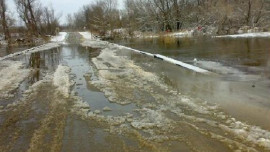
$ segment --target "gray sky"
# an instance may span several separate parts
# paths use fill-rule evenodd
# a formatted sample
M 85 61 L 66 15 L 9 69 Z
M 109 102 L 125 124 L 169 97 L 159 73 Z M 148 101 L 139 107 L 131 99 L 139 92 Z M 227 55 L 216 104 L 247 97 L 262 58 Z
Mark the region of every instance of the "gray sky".
M 78 11 L 83 5 L 88 4 L 95 2 L 95 0 L 38 0 L 44 5 L 52 5 L 56 11 L 57 14 L 62 14 L 61 21 L 61 23 L 65 23 L 66 18 L 67 14 L 73 14 L 73 13 Z M 7 0 L 7 4 L 9 9 L 12 12 L 16 15 L 16 10 L 14 2 L 14 0 Z M 123 1 L 125 0 L 118 0 L 118 6 L 120 9 L 123 8 Z

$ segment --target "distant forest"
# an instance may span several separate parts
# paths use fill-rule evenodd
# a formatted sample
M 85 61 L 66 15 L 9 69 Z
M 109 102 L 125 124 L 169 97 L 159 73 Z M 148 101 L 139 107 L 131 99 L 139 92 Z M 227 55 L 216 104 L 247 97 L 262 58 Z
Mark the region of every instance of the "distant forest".
M 133 31 L 149 31 L 153 32 L 168 31 L 175 31 L 183 29 L 188 29 L 196 27 L 215 28 L 216 30 L 216 34 L 233 34 L 241 28 L 245 27 L 248 28 L 257 28 L 263 31 L 270 30 L 270 0 L 126 0 L 124 10 L 117 10 L 117 0 L 100 0 L 95 3 L 83 6 L 78 12 L 67 17 L 69 27 L 75 29 L 87 29 L 93 31 L 97 31 L 101 34 L 105 34 L 108 30 L 111 31 L 115 29 L 124 28 L 128 30 L 131 35 Z
M 30 41 L 37 37 L 57 34 L 60 28 L 64 28 L 67 30 L 88 30 L 99 35 L 103 36 L 109 33 L 111 34 L 116 31 L 123 30 L 132 36 L 134 31 L 147 32 L 152 32 L 156 33 L 164 31 L 168 32 L 193 29 L 199 27 L 207 30 L 211 29 L 214 33 L 219 35 L 226 34 L 234 34 L 241 30 L 255 29 L 258 31 L 270 31 L 270 0 L 125 0 L 123 9 L 118 9 L 117 0 L 97 0 L 88 5 L 83 6 L 77 13 L 64 16 L 67 20 L 67 25 L 59 25 L 60 15 L 55 14 L 55 11 L 52 7 L 42 6 L 39 0 L 15 0 L 17 14 L 19 14 L 19 19 L 15 18 L 9 12 L 6 4 L 6 0 L 0 0 L 0 20 L 1 24 L 0 29 L 4 35 L 4 39 L 11 44 L 11 31 L 19 33 L 23 33 L 23 37 L 26 37 Z M 14 27 L 15 20 L 20 20 L 25 25 L 22 27 Z

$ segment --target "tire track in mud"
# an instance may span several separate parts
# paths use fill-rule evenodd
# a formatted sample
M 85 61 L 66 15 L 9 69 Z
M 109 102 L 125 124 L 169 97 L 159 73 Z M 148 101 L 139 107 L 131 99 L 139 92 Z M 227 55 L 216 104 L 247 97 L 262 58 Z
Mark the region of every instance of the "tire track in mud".
M 12 146 L 17 144 L 18 147 L 24 147 L 21 149 L 26 149 L 28 148 L 22 145 L 26 144 L 25 145 L 30 145 L 26 143 L 28 143 L 29 142 L 34 130 L 39 127 L 38 122 L 44 117 L 42 116 L 47 114 L 46 109 L 43 109 L 46 111 L 41 111 L 39 112 L 34 109 L 33 108 L 33 104 L 34 106 L 36 102 L 34 98 L 31 97 L 36 95 L 35 94 L 35 93 L 31 96 L 24 96 L 26 97 L 22 100 L 7 106 L 7 108 L 0 114 L 4 116 L 4 121 L 2 124 L 0 128 L 0 135 L 1 133 L 0 140 L 1 145 L 0 147 L 1 151 L 10 151 L 17 146 Z M 40 96 L 43 97 L 45 96 Z
M 28 152 L 35 151 L 33 152 L 42 151 L 60 151 L 62 147 L 61 145 L 64 131 L 65 123 L 68 112 L 68 105 L 70 100 L 62 95 L 61 92 L 57 91 L 57 87 L 53 85 L 52 77 L 49 76 L 40 81 L 39 81 L 25 91 L 23 99 L 21 99 L 7 106 L 1 113 L 4 119 L 4 120 L 0 127 L 0 151 L 30 151 Z
M 65 99 L 63 96 L 55 94 L 56 95 L 53 95 L 58 97 L 52 99 L 51 102 L 61 102 L 59 103 L 60 104 L 50 103 L 49 107 L 50 111 L 49 112 L 41 122 L 41 124 L 39 128 L 35 130 L 35 131 L 32 138 L 31 137 L 30 147 L 28 150 L 29 152 L 46 151 L 60 151 L 62 147 L 62 139 L 63 137 L 65 124 L 68 112 L 68 104 L 69 100 Z

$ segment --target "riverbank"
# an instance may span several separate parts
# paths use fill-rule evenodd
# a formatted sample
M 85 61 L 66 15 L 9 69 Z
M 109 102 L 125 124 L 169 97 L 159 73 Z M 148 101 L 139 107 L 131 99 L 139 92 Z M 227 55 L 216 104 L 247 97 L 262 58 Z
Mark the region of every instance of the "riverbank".
M 116 29 L 112 31 L 114 32 L 109 32 L 101 39 L 108 40 L 114 39 L 133 38 L 154 38 L 169 37 L 180 38 L 201 37 L 211 37 L 216 38 L 220 37 L 233 38 L 247 38 L 266 37 L 270 37 L 270 32 L 260 29 L 256 27 L 255 28 L 247 27 L 243 27 L 238 30 L 239 31 L 234 30 L 233 32 L 222 33 L 224 34 L 218 33 L 218 32 L 217 28 L 213 27 L 198 27 L 196 28 L 184 29 L 179 31 L 175 31 L 171 32 L 172 31 L 160 32 L 156 33 L 152 32 L 147 32 L 135 31 L 130 34 L 129 33 L 126 29 Z

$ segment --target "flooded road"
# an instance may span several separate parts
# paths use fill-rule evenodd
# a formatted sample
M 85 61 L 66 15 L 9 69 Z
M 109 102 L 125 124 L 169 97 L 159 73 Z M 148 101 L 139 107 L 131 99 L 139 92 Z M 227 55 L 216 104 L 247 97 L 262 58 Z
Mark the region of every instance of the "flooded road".
M 197 38 L 183 38 L 163 37 L 165 38 L 141 39 L 137 39 L 117 40 L 113 42 L 137 49 L 147 52 L 164 55 L 181 61 L 188 62 L 193 62 L 194 57 L 195 58 L 200 61 L 207 61 L 218 62 L 225 65 L 239 68 L 244 71 L 249 72 L 249 67 L 262 68 L 265 70 L 270 68 L 270 47 L 269 38 L 210 38 L 212 37 L 205 38 L 201 37 Z M 268 77 L 269 75 L 269 69 L 268 72 Z
M 127 46 L 147 52 L 157 54 L 161 54 L 208 70 L 218 74 L 218 76 L 200 75 L 165 63 L 161 64 L 154 60 L 147 57 L 142 57 L 138 55 L 134 58 L 136 63 L 150 71 L 158 74 L 168 85 L 172 85 L 181 92 L 196 97 L 201 98 L 209 102 L 216 103 L 229 113 L 240 119 L 262 126 L 266 129 L 270 130 L 270 113 L 269 109 L 270 105 L 270 47 L 269 38 L 242 38 L 238 39 L 224 38 L 182 38 L 178 39 L 170 38 L 155 38 L 153 39 L 135 39 L 115 41 L 116 43 Z
M 23 79 L 9 82 L 16 88 L 10 91 L 0 92 L 7 95 L 0 96 L 0 151 L 92 151 L 185 151 L 189 152 L 242 151 L 270 151 L 270 104 L 268 100 L 270 95 L 268 78 L 263 75 L 253 74 L 242 72 L 239 78 L 234 75 L 218 73 L 208 74 L 197 73 L 151 57 L 145 56 L 103 41 L 89 40 L 85 44 L 80 45 L 82 37 L 76 33 L 70 33 L 67 39 L 68 45 L 44 51 L 21 55 L 11 58 L 7 61 L 0 64 L 0 72 L 10 71 L 14 74 L 20 75 L 24 74 L 29 76 Z M 18 63 L 19 68 L 10 67 L 8 63 Z M 191 63 L 192 58 L 188 57 L 184 61 Z M 2 84 L 5 90 L 6 82 Z M 7 78 L 1 73 L 2 78 Z M 12 71 L 22 71 L 18 73 Z

